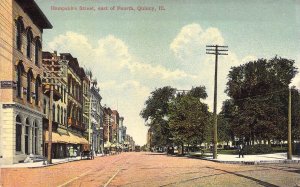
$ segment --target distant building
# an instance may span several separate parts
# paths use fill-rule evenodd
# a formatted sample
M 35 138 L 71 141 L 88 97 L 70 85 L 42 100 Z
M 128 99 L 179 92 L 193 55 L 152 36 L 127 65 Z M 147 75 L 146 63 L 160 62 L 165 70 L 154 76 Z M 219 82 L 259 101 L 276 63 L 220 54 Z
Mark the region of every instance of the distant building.
M 42 69 L 42 34 L 44 29 L 51 29 L 52 25 L 38 6 L 34 0 L 0 0 L 0 21 L 1 19 L 0 36 L 0 67 L 1 71 L 0 78 L 1 83 L 0 96 L 0 164 L 11 164 L 21 162 L 31 154 L 42 155 L 42 120 L 44 115 L 42 111 Z
M 91 123 L 92 135 L 91 133 L 92 138 L 93 150 L 97 153 L 103 153 L 104 146 L 103 137 L 103 110 L 101 104 L 102 97 L 101 96 L 99 92 L 100 90 L 97 86 L 97 81 L 95 80 L 91 80 L 91 89 L 90 87 L 91 94 L 91 98 L 90 96 L 91 102 Z
M 120 117 L 119 124 L 120 122 L 119 127 L 119 142 L 120 146 L 122 149 L 123 151 L 124 147 L 124 146 L 126 134 L 127 127 L 123 125 L 125 124 L 123 124 L 124 122 L 124 117 Z
M 113 141 L 112 124 L 113 120 L 112 117 L 112 113 L 113 113 L 111 109 L 108 107 L 104 107 L 103 111 L 104 113 L 104 132 L 103 130 L 104 136 L 103 135 L 104 139 L 104 146 L 105 148 L 109 148 L 111 145 Z
M 119 121 L 120 117 L 118 112 L 117 110 L 113 110 L 112 113 L 112 124 L 111 122 L 112 128 L 112 137 L 113 141 L 111 142 L 115 145 L 113 146 L 120 146 L 118 145 L 117 145 L 119 141 Z

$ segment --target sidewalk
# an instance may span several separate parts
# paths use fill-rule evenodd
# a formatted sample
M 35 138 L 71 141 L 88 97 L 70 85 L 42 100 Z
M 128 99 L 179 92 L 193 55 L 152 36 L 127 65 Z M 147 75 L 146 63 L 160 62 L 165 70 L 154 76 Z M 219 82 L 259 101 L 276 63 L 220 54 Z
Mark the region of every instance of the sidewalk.
M 204 158 L 200 158 L 203 159 L 208 160 L 216 162 L 226 163 L 231 164 L 246 164 L 253 165 L 257 164 L 276 163 L 300 163 L 300 157 L 296 155 L 293 155 L 292 160 L 287 160 L 287 153 L 275 153 L 271 154 L 251 155 L 244 155 L 244 158 L 239 158 L 238 155 L 220 154 L 219 153 L 217 159 L 213 159 L 212 154 L 206 154 Z
M 9 165 L 4 165 L 0 166 L 0 170 L 2 168 L 33 168 L 46 167 L 55 165 L 65 163 L 74 161 L 78 161 L 81 160 L 81 157 L 79 156 L 75 157 L 73 157 L 61 159 L 52 159 L 52 164 L 48 164 L 48 165 L 43 163 L 43 161 L 30 163 L 21 163 Z M 97 157 L 95 154 L 95 158 L 98 157 L 105 156 L 102 154 L 97 154 Z

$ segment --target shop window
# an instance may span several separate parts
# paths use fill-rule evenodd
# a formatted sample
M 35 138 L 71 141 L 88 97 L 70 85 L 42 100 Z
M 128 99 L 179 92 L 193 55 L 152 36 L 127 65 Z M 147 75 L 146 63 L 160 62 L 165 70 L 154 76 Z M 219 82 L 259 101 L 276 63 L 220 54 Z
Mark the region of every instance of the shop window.
M 21 147 L 22 143 L 21 144 L 22 134 L 22 125 L 20 116 L 18 115 L 16 118 L 16 146 L 15 144 L 16 148 L 15 146 L 16 151 L 20 152 L 21 151 Z
M 27 117 L 26 121 L 25 130 L 25 135 L 24 133 L 25 139 L 25 154 L 29 154 L 29 137 L 30 127 L 29 120 Z

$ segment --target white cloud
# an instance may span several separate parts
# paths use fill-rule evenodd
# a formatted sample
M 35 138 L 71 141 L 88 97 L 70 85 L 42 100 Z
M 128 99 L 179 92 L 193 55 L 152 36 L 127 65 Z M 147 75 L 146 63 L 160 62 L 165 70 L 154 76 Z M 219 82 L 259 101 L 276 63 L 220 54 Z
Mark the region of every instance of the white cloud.
M 224 40 L 222 36 L 220 31 L 216 28 L 209 28 L 205 30 L 203 30 L 199 24 L 194 23 L 184 26 L 170 45 L 170 48 L 176 57 L 184 61 L 185 61 L 186 58 L 190 59 L 191 58 L 196 57 L 203 53 L 204 50 L 206 45 L 222 45 L 224 44 Z
M 161 65 L 164 63 L 159 64 L 148 63 L 137 57 L 132 54 L 127 44 L 122 40 L 113 35 L 109 35 L 99 39 L 95 42 L 95 46 L 91 45 L 91 41 L 85 36 L 81 34 L 69 31 L 54 38 L 45 48 L 51 51 L 56 50 L 59 52 L 69 52 L 75 57 L 79 58 L 79 63 L 83 66 L 88 67 L 92 70 L 94 77 L 97 77 L 103 99 L 103 103 L 115 109 L 118 109 L 121 115 L 125 117 L 124 124 L 128 127 L 128 131 L 138 143 L 144 144 L 146 140 L 146 135 L 147 129 L 144 125 L 144 121 L 140 118 L 139 114 L 144 106 L 144 103 L 150 94 L 150 92 L 156 88 L 169 85 L 179 89 L 189 89 L 193 86 L 205 85 L 209 96 L 206 101 L 212 111 L 214 76 L 214 56 L 205 54 L 206 45 L 224 45 L 225 43 L 221 33 L 217 28 L 210 28 L 204 29 L 198 24 L 193 23 L 183 27 L 169 45 L 171 51 L 174 55 L 176 61 L 165 63 L 167 67 Z M 226 78 L 231 66 L 235 66 L 250 60 L 255 59 L 255 57 L 250 55 L 245 57 L 240 60 L 234 52 L 229 49 L 228 56 L 223 56 L 219 58 L 218 84 L 218 110 L 219 112 L 223 102 L 227 97 L 224 92 L 227 80 Z
M 95 47 L 91 45 L 91 43 L 85 35 L 69 31 L 56 37 L 45 47 L 50 51 L 67 52 L 78 58 L 80 65 L 91 69 L 95 78 L 97 77 L 104 103 L 115 108 L 119 108 L 120 113 L 128 120 L 123 122 L 128 126 L 129 133 L 136 134 L 141 138 L 136 141 L 145 143 L 145 138 L 141 139 L 142 135 L 146 138 L 146 128 L 143 124 L 143 120 L 139 116 L 139 112 L 142 110 L 144 103 L 152 89 L 154 89 L 154 85 L 164 85 L 178 80 L 195 79 L 196 76 L 189 74 L 182 70 L 178 69 L 172 70 L 160 65 L 154 65 L 143 62 L 130 53 L 129 49 L 126 43 L 120 39 L 112 35 L 107 36 L 99 39 Z
M 182 27 L 180 31 L 170 44 L 170 49 L 173 54 L 181 65 L 185 70 L 187 72 L 195 74 L 199 74 L 195 81 L 191 82 L 186 81 L 186 85 L 194 86 L 196 81 L 198 84 L 195 85 L 203 85 L 206 86 L 208 97 L 205 102 L 209 105 L 211 112 L 213 108 L 214 81 L 215 67 L 215 55 L 206 55 L 206 45 L 226 45 L 225 40 L 222 35 L 219 29 L 211 27 L 206 29 L 202 28 L 199 24 L 194 23 Z M 218 111 L 220 111 L 223 101 L 228 98 L 224 92 L 226 88 L 227 76 L 232 66 L 236 66 L 251 60 L 255 59 L 255 56 L 250 55 L 242 58 L 242 60 L 237 57 L 236 53 L 228 48 L 228 56 L 219 56 L 218 65 Z

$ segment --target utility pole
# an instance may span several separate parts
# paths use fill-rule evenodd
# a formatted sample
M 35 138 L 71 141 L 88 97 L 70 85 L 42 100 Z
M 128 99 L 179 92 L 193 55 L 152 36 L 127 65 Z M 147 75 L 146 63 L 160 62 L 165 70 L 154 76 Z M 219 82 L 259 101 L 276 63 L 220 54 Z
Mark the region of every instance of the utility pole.
M 213 114 L 214 119 L 213 134 L 213 159 L 217 159 L 217 80 L 218 62 L 218 56 L 221 55 L 229 55 L 225 52 L 228 52 L 228 46 L 211 45 L 207 45 L 206 54 L 210 54 L 215 55 L 215 69 L 214 88 L 214 95 Z
M 289 88 L 289 92 L 288 107 L 288 148 L 287 159 L 292 160 L 292 149 L 291 134 L 291 88 Z
M 64 59 L 63 60 L 51 59 L 43 59 L 43 66 L 44 70 L 43 83 L 44 85 L 49 86 L 49 93 L 50 91 L 49 100 L 49 109 L 48 120 L 49 118 L 48 131 L 49 134 L 48 137 L 47 162 L 50 164 L 52 163 L 52 124 L 55 119 L 53 119 L 53 113 L 54 87 L 56 85 L 60 86 L 61 85 L 60 81 L 65 77 L 67 76 L 67 67 L 68 61 Z

